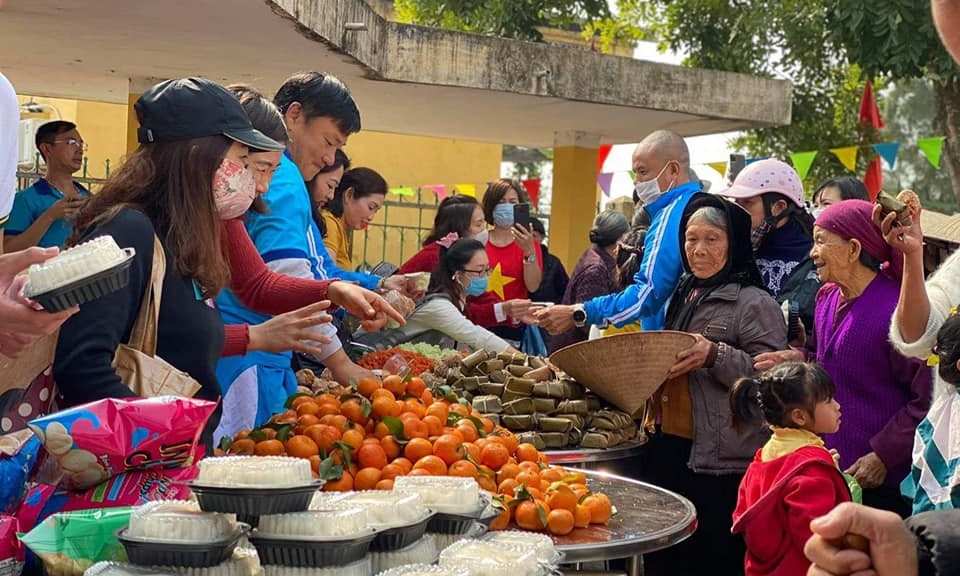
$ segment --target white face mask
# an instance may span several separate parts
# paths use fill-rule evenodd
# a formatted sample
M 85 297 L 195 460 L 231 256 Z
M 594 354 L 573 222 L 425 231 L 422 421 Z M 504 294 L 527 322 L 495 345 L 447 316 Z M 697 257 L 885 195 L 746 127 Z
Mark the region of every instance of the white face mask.
M 670 163 L 669 161 L 661 170 L 657 176 L 649 180 L 636 183 L 634 192 L 637 199 L 645 206 L 649 205 L 654 202 L 673 187 L 673 181 L 666 191 L 661 191 L 659 187 L 658 180 Z
M 825 208 L 820 207 L 822 208 L 811 208 L 810 212 L 814 219 L 815 220 L 821 215 Z
M 474 239 L 478 241 L 485 246 L 487 244 L 489 236 L 489 232 L 487 229 L 483 229 L 478 233 L 473 236 L 473 240 Z

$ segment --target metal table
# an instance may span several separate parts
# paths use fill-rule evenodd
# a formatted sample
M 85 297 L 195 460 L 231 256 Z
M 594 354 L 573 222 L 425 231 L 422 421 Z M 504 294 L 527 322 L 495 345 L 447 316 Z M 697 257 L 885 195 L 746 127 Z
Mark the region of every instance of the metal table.
M 612 448 L 590 449 L 579 449 L 544 451 L 551 465 L 573 465 L 583 469 L 586 464 L 619 460 L 637 456 L 646 442 L 645 440 L 639 440 L 618 445 Z
M 588 528 L 576 530 L 569 535 L 552 537 L 558 549 L 566 554 L 565 563 L 577 563 L 610 560 L 628 558 L 627 569 L 629 576 L 639 576 L 643 574 L 642 554 L 670 547 L 686 539 L 695 531 L 697 524 L 696 510 L 691 502 L 683 497 L 656 486 L 598 471 L 584 470 L 591 490 L 604 493 L 610 498 L 618 513 L 612 517 L 608 525 L 592 525 Z

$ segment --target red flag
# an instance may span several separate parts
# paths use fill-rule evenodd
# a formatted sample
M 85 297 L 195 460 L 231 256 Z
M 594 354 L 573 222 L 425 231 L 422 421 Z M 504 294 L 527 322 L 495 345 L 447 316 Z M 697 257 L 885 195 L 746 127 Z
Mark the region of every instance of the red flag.
M 530 199 L 531 203 L 534 208 L 538 205 L 538 200 L 541 187 L 541 179 L 537 178 L 533 179 L 523 180 L 521 183 L 525 188 Z
M 878 130 L 884 127 L 873 93 L 871 80 L 867 79 L 860 105 L 859 118 L 861 125 Z M 864 183 L 872 200 L 875 200 L 883 185 L 882 166 L 881 158 L 877 156 L 869 165 L 864 176 Z
M 601 145 L 598 149 L 598 173 L 603 173 L 603 166 L 612 149 L 612 145 Z

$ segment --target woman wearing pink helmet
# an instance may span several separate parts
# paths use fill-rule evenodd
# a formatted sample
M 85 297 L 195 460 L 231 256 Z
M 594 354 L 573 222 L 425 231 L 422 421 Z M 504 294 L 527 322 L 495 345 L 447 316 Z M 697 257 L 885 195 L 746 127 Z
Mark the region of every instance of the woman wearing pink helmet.
M 752 215 L 752 240 L 758 266 L 765 284 L 778 303 L 790 302 L 796 305 L 808 335 L 813 325 L 816 295 L 820 285 L 816 269 L 809 255 L 813 245 L 813 218 L 806 210 L 801 179 L 793 167 L 777 159 L 766 159 L 751 163 L 738 174 L 732 186 L 719 194 L 735 201 Z M 791 334 L 791 338 L 799 335 Z

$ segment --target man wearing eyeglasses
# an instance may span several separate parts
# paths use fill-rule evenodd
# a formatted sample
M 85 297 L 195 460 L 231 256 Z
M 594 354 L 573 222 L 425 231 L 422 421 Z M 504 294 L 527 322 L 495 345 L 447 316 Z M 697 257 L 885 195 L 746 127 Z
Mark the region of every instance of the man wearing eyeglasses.
M 72 233 L 72 220 L 89 195 L 89 191 L 73 179 L 73 174 L 82 168 L 85 145 L 74 123 L 58 120 L 43 124 L 39 127 L 35 139 L 37 147 L 46 164 L 46 175 L 30 187 L 18 193 L 15 197 L 13 209 L 5 229 L 5 244 L 8 251 L 22 250 L 32 246 L 47 247 L 62 247 Z

